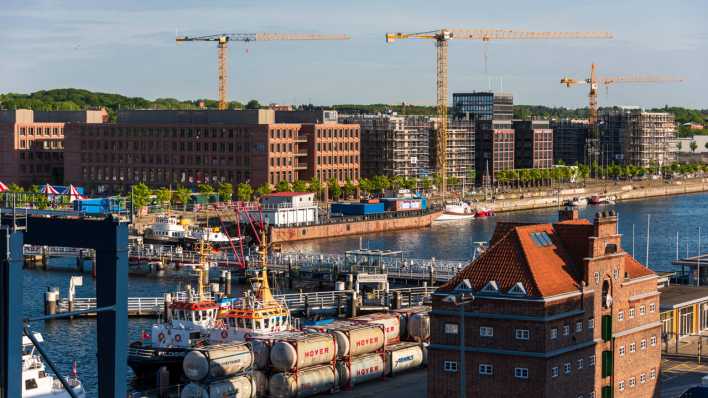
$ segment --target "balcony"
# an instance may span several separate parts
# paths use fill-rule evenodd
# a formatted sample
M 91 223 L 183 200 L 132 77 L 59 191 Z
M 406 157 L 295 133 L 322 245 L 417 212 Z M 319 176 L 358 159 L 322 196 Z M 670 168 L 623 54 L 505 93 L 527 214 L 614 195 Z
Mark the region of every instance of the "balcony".
M 304 162 L 298 162 L 297 164 L 296 162 L 294 166 L 295 170 L 305 170 L 308 168 L 308 164 Z
M 295 152 L 295 156 L 299 157 L 303 157 L 308 156 L 308 151 L 306 150 L 302 150 Z

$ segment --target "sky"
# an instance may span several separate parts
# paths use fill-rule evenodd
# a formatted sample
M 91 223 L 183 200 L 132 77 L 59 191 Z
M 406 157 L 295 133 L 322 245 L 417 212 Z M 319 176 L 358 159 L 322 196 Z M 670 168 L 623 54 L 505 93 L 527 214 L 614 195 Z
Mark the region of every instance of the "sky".
M 449 45 L 449 93 L 500 89 L 514 94 L 514 103 L 574 107 L 587 105 L 587 86 L 565 87 L 559 83 L 560 77 L 586 78 L 594 61 L 600 76 L 662 75 L 685 79 L 680 83 L 642 84 L 618 84 L 600 92 L 599 105 L 708 107 L 708 80 L 704 74 L 708 69 L 708 7 L 705 0 L 498 0 L 494 1 L 346 0 L 200 0 L 130 0 L 110 1 L 80 0 L 4 0 L 0 17 L 0 92 L 27 93 L 44 89 L 72 87 L 149 98 L 215 98 L 217 90 L 217 52 L 215 43 L 196 42 L 175 44 L 175 35 L 196 35 L 228 32 L 339 33 L 349 34 L 352 40 L 324 42 L 231 42 L 229 49 L 229 100 L 246 101 L 254 98 L 263 103 L 326 104 L 361 103 L 386 103 L 433 104 L 435 100 L 435 49 L 433 41 L 406 40 L 385 44 L 385 32 L 421 32 L 444 28 L 489 28 L 537 31 L 608 31 L 615 36 L 610 40 L 520 40 L 501 42 L 451 41 Z M 487 70 L 484 62 L 486 46 Z

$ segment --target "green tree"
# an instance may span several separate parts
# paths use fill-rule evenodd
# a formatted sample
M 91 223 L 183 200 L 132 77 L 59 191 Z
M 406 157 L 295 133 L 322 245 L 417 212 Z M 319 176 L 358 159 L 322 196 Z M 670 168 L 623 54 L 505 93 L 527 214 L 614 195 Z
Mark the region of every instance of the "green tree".
M 359 181 L 359 187 L 362 192 L 363 193 L 367 195 L 372 193 L 373 189 L 372 186 L 372 182 L 367 178 L 361 178 Z
M 394 190 L 398 190 L 402 188 L 405 182 L 405 178 L 404 177 L 399 175 L 400 176 L 394 176 L 391 180 L 391 185 Z
M 377 175 L 379 176 L 374 176 L 371 181 L 372 181 L 372 188 L 374 192 L 378 193 L 382 193 L 386 190 L 390 188 L 391 186 L 390 179 L 389 181 L 388 177 L 381 175 Z
M 447 184 L 449 188 L 453 188 L 453 189 L 458 187 L 460 181 L 458 177 L 453 175 L 454 176 L 449 176 L 447 180 Z
M 275 188 L 276 192 L 288 192 L 292 191 L 292 188 L 290 183 L 286 180 L 282 180 L 277 183 Z
M 690 148 L 691 152 L 695 153 L 695 152 L 698 147 L 698 145 L 695 140 L 692 140 L 690 143 Z
M 204 183 L 200 184 L 198 184 L 197 189 L 198 192 L 204 194 L 209 194 L 214 193 L 214 189 L 211 185 Z
M 424 190 L 428 191 L 431 189 L 432 189 L 433 182 L 431 178 L 426 176 L 427 177 L 422 178 L 421 183 L 422 186 Z
M 172 198 L 172 191 L 166 188 L 162 187 L 153 191 L 153 195 L 155 195 L 157 202 L 160 206 L 163 206 L 170 203 Z
M 337 200 L 341 197 L 342 192 L 341 188 L 336 178 L 332 177 L 328 182 L 328 186 L 330 198 L 333 200 Z
M 173 200 L 182 205 L 183 206 L 183 210 L 185 210 L 191 196 L 192 192 L 191 190 L 185 187 L 178 187 L 175 191 L 173 195 Z
M 227 182 L 223 182 L 219 184 L 218 189 L 219 200 L 223 202 L 230 201 L 232 200 L 233 194 L 233 185 Z
M 134 210 L 139 212 L 142 208 L 148 205 L 150 200 L 151 191 L 148 186 L 143 183 L 139 183 L 132 186 L 131 190 L 131 194 L 133 206 Z
M 418 180 L 414 177 L 408 177 L 410 178 L 405 178 L 405 180 L 403 186 L 406 189 L 413 190 L 417 189 L 418 185 Z
M 300 180 L 296 180 L 293 184 L 292 189 L 295 192 L 307 192 L 307 185 L 305 181 Z
M 351 179 L 347 178 L 343 187 L 343 192 L 346 198 L 351 198 L 354 193 L 355 193 L 356 189 L 356 187 L 351 180 Z
M 442 185 L 442 181 L 443 179 L 439 173 L 435 173 L 432 175 L 432 179 L 434 186 L 435 184 L 436 189 L 440 190 Z
M 245 108 L 251 110 L 260 109 L 261 107 L 260 103 L 257 100 L 253 99 L 246 104 Z
M 268 183 L 264 183 L 263 185 L 259 186 L 256 190 L 256 194 L 260 197 L 270 194 L 272 192 L 272 188 L 270 184 Z
M 239 183 L 237 186 L 237 197 L 239 201 L 246 202 L 250 201 L 252 197 L 254 191 L 252 187 L 249 183 L 243 182 L 244 183 Z

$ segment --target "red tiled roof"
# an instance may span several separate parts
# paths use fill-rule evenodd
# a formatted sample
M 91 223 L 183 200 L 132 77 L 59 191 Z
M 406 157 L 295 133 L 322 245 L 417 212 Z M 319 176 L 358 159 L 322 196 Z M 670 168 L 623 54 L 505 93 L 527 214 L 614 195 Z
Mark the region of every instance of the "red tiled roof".
M 274 192 L 276 193 L 271 193 L 264 196 L 265 197 L 292 197 L 306 195 L 311 194 L 307 192 Z
M 626 253 L 625 260 L 625 272 L 627 272 L 630 279 L 636 278 L 640 277 L 655 274 L 652 270 L 640 263 L 628 253 Z

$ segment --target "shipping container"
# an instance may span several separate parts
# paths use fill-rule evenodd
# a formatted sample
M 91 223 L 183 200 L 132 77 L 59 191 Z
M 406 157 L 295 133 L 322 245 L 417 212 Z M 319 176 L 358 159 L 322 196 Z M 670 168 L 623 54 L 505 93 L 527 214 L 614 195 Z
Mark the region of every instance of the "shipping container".
M 208 378 L 211 379 L 231 376 L 243 371 L 251 367 L 254 361 L 254 357 L 249 343 L 239 342 L 238 343 L 220 344 L 192 350 L 185 356 L 182 364 L 184 373 L 191 381 L 201 381 Z
M 300 398 L 307 397 L 326 392 L 331 392 L 336 388 L 337 382 L 337 373 L 334 366 L 330 365 L 328 366 L 316 366 L 300 370 L 296 373 L 277 373 L 271 376 L 269 383 L 269 393 L 271 398 Z
M 331 208 L 331 214 L 354 215 L 365 215 L 380 214 L 384 212 L 384 203 L 332 203 Z
M 382 198 L 386 211 L 404 211 L 421 210 L 424 208 L 423 204 L 423 200 L 418 198 L 409 199 L 393 198 Z
M 100 214 L 121 213 L 126 211 L 125 207 L 125 203 L 123 199 L 115 198 L 94 198 L 92 199 L 82 199 L 73 201 L 73 209 L 76 211 L 88 214 Z

